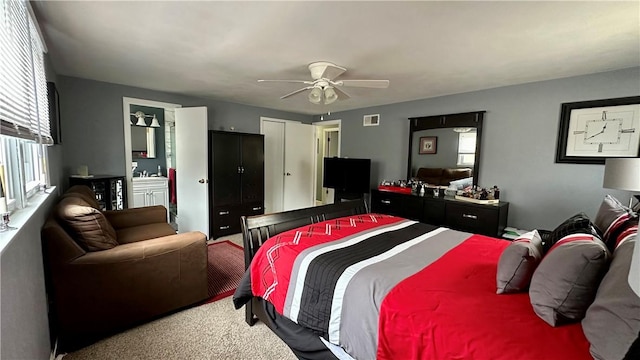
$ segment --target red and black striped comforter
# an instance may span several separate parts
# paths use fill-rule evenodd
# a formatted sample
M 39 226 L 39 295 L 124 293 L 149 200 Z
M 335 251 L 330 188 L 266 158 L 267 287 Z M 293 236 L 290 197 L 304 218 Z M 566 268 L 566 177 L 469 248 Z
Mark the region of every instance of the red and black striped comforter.
M 251 281 L 251 294 L 271 302 L 279 313 L 314 332 L 327 341 L 342 348 L 348 355 L 359 359 L 589 359 L 588 344 L 578 324 L 553 329 L 536 316 L 531 307 L 527 294 L 496 295 L 495 278 L 497 261 L 507 241 L 437 227 L 387 215 L 365 214 L 336 219 L 306 226 L 276 235 L 263 244 L 252 261 L 246 280 Z

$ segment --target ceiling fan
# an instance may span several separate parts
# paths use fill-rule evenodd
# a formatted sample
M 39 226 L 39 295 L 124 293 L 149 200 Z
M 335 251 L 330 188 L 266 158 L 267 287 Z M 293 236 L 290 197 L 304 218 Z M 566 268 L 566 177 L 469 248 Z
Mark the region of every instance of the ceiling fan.
M 280 97 L 281 100 L 305 91 L 310 90 L 308 98 L 311 103 L 318 104 L 322 103 L 326 104 L 330 104 L 338 100 L 344 100 L 351 97 L 340 88 L 343 87 L 384 88 L 389 87 L 389 80 L 334 80 L 348 69 L 329 62 L 314 62 L 308 65 L 313 80 L 258 80 L 258 82 L 276 82 L 299 83 L 306 84 L 307 86 Z

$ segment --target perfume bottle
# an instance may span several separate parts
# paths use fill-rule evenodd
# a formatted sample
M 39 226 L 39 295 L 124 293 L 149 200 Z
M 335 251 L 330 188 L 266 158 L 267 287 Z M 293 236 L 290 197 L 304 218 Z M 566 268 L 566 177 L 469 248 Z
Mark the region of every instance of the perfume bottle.
M 157 170 L 157 174 L 158 176 L 162 176 L 161 166 L 159 165 L 158 164 Z

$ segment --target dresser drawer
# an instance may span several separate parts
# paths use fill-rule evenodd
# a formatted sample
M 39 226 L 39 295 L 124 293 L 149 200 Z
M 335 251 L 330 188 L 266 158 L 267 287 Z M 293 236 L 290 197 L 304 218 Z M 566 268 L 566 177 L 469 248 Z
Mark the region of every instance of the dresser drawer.
M 394 193 L 377 191 L 372 191 L 371 206 L 372 212 L 398 216 L 403 216 L 403 207 L 402 209 L 403 196 Z
M 214 207 L 212 220 L 210 231 L 216 236 L 240 233 L 240 209 L 235 206 L 221 206 L 219 207 Z
M 446 205 L 446 225 L 452 228 L 463 231 L 497 237 L 498 235 L 499 212 L 497 207 L 485 207 L 450 203 Z
M 264 214 L 264 204 L 261 202 L 258 202 L 254 203 L 249 203 L 245 205 L 243 211 L 241 215 L 246 216 L 260 215 Z

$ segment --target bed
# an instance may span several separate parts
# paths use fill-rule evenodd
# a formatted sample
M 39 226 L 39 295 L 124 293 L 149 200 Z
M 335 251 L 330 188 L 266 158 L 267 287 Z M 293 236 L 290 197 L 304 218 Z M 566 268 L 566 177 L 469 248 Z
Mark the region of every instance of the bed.
M 365 201 L 359 200 L 281 213 L 242 218 L 246 272 L 233 298 L 236 308 L 246 305 L 246 321 L 250 326 L 260 319 L 289 346 L 300 359 L 591 359 L 588 342 L 579 323 L 555 327 L 549 326 L 533 312 L 528 293 L 496 295 L 496 264 L 501 253 L 509 245 L 509 241 L 442 228 L 388 215 L 368 213 Z

